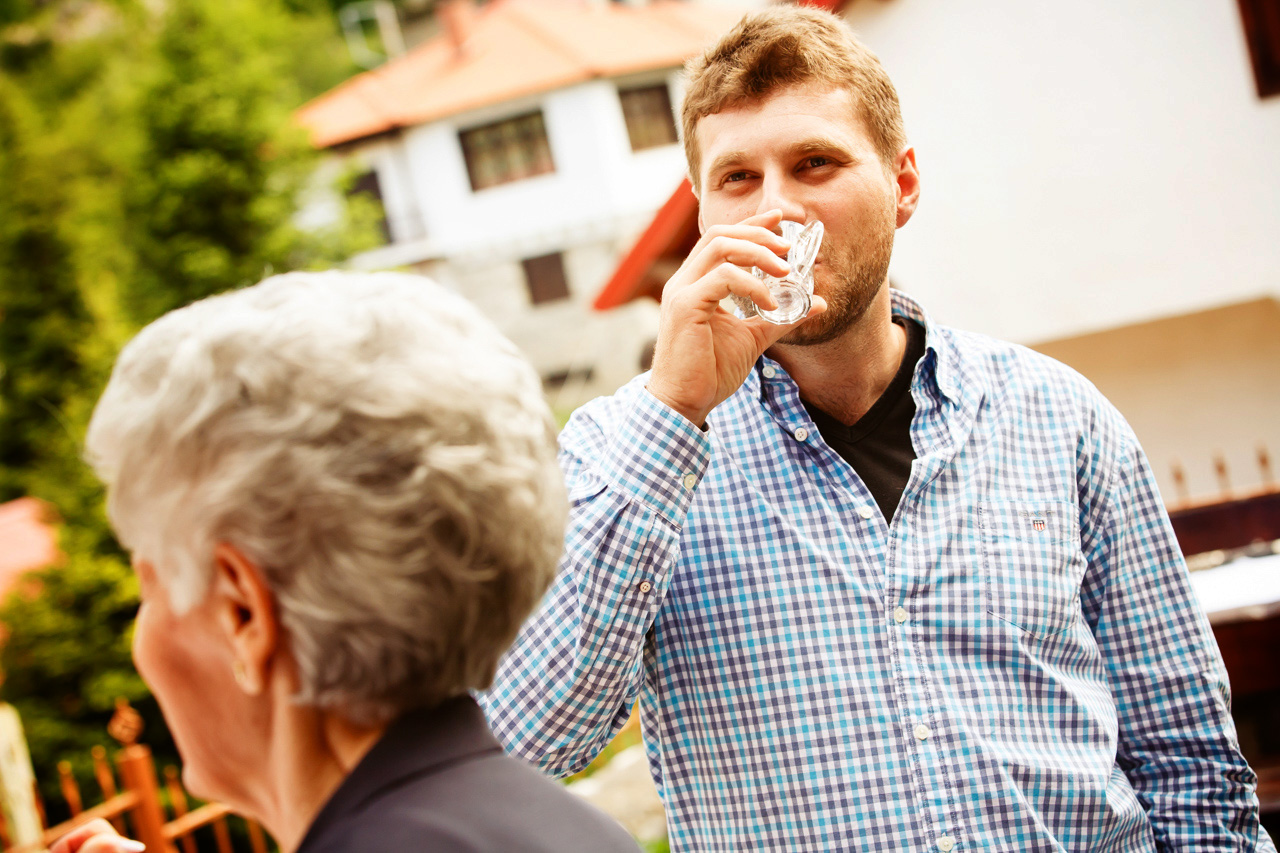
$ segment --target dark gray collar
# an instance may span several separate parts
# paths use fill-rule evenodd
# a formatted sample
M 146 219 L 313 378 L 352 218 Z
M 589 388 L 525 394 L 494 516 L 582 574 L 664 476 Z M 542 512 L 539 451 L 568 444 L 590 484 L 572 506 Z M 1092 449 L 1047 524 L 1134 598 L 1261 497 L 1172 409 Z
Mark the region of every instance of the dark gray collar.
M 303 853 L 332 826 L 351 813 L 361 810 L 368 801 L 387 789 L 413 778 L 438 772 L 463 760 L 482 754 L 502 752 L 501 746 L 490 732 L 482 711 L 472 697 L 467 695 L 448 700 L 435 708 L 407 712 L 391 724 L 382 737 L 342 782 L 312 822 L 297 852 Z

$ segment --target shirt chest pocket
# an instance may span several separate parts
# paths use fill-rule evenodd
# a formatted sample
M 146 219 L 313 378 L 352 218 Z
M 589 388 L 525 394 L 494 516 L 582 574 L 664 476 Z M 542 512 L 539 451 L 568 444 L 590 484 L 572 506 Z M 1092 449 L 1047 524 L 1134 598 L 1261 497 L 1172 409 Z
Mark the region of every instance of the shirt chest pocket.
M 1039 639 L 1065 631 L 1079 614 L 1080 586 L 1084 570 L 1084 558 L 1080 552 L 1077 510 L 1072 503 L 1051 501 L 990 501 L 978 505 L 977 514 L 983 545 L 983 581 L 988 612 Z

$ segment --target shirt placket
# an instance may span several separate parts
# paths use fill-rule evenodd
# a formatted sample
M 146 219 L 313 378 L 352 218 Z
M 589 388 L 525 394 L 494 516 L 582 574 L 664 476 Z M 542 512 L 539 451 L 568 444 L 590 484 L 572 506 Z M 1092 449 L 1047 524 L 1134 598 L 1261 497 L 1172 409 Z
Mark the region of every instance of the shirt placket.
M 956 816 L 945 744 L 944 708 L 933 692 L 937 689 L 930 676 L 928 659 L 924 652 L 928 638 L 928 578 L 917 573 L 927 569 L 925 561 L 912 560 L 902 532 L 891 530 L 886 548 L 887 612 L 883 615 L 889 626 L 889 643 L 894 667 L 900 744 L 908 760 L 906 770 L 917 816 L 918 836 L 915 844 L 947 853 L 959 847 Z
M 907 769 L 918 815 L 916 844 L 922 849 L 946 852 L 962 849 L 963 830 L 955 800 L 956 785 L 948 749 L 945 704 L 936 693 L 941 688 L 933 676 L 926 649 L 931 647 L 929 634 L 939 602 L 931 599 L 933 587 L 928 573 L 937 556 L 926 544 L 927 536 L 918 509 L 936 474 L 951 460 L 950 444 L 940 413 L 917 395 L 918 415 L 913 434 L 918 456 L 893 523 L 887 532 L 885 545 L 886 609 L 890 649 L 895 673 L 900 744 L 909 758 Z

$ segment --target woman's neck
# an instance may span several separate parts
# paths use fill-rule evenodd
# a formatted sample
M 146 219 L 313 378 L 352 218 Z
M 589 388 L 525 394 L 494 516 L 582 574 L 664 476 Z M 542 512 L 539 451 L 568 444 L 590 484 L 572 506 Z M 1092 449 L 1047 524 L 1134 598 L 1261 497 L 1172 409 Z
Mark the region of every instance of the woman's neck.
M 274 718 L 267 754 L 262 765 L 265 770 L 260 792 L 250 809 L 275 839 L 282 853 L 293 853 L 301 843 L 308 829 L 337 788 L 382 736 L 386 726 L 358 726 L 334 714 L 296 705 L 286 697 L 286 701 Z

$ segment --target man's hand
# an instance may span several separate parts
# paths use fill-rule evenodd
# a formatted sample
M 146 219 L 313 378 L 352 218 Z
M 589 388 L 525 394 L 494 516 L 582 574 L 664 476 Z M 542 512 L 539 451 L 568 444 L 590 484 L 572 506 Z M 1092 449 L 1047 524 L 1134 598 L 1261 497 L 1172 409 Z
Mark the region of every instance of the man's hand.
M 61 837 L 50 849 L 50 853 L 141 853 L 147 848 L 140 842 L 120 836 L 106 820 L 98 818 L 85 824 Z
M 700 428 L 711 410 L 739 388 L 762 353 L 797 325 L 825 310 L 825 300 L 815 295 L 809 314 L 797 323 L 783 326 L 773 325 L 757 317 L 745 321 L 724 310 L 719 303 L 731 294 L 746 297 L 767 310 L 777 307 L 766 286 L 747 270 L 753 265 L 774 276 L 784 276 L 789 269 L 783 257 L 790 245 L 771 230 L 781 222 L 782 212 L 775 210 L 753 216 L 736 225 L 716 226 L 706 231 L 677 272 L 664 287 L 657 344 L 647 390 Z

